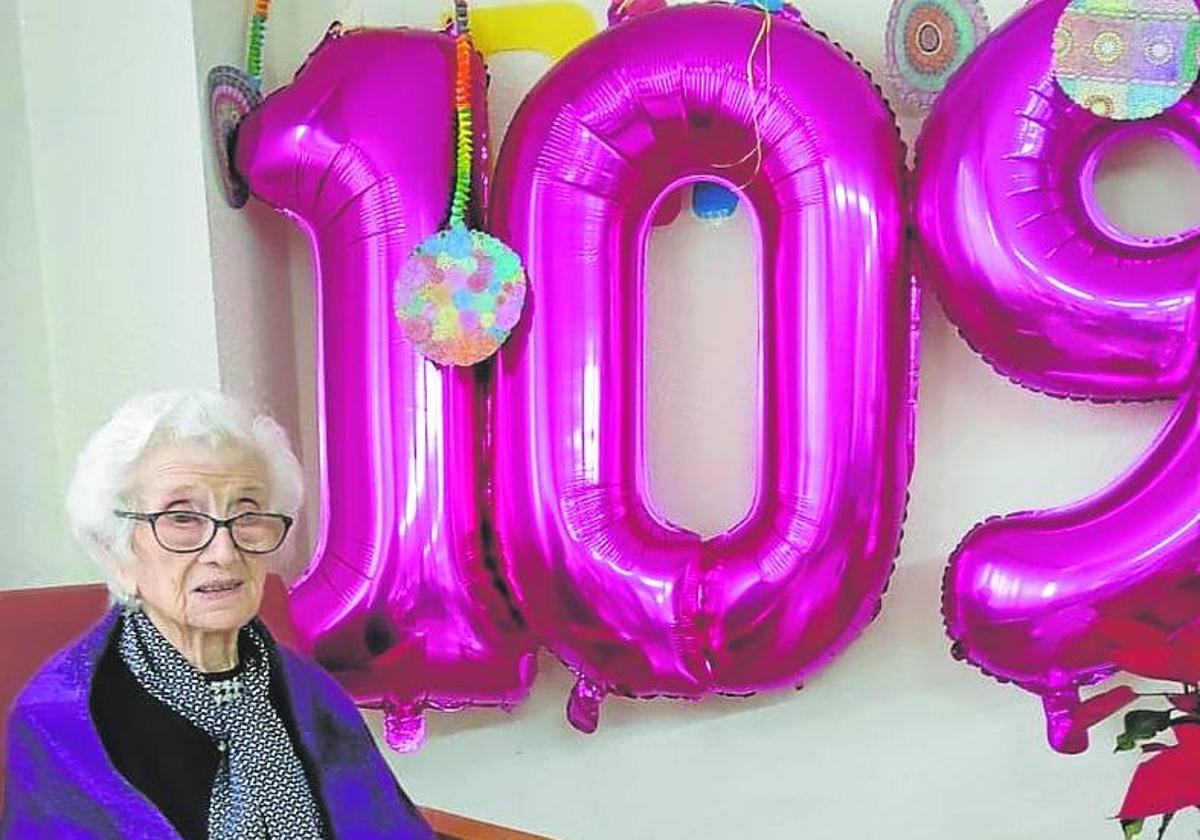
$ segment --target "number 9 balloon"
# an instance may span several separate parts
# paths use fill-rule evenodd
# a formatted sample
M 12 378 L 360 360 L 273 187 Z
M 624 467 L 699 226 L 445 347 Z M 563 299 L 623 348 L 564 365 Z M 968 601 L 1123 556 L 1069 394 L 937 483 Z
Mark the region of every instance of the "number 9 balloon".
M 933 285 L 963 333 L 1001 372 L 1030 387 L 1061 395 L 1106 399 L 1185 395 L 1157 441 L 1127 473 L 1095 496 L 1059 510 L 1025 512 L 989 521 L 971 531 L 951 556 L 945 579 L 943 612 L 956 653 L 1001 679 L 1042 696 L 1050 744 L 1062 752 L 1077 752 L 1087 747 L 1086 723 L 1080 719 L 1080 688 L 1115 673 L 1113 650 L 1101 628 L 1107 620 L 1136 619 L 1172 631 L 1200 616 L 1196 571 L 1200 534 L 1200 431 L 1195 294 L 1200 277 L 1200 230 L 1154 239 L 1129 236 L 1110 226 L 1097 208 L 1091 185 L 1098 160 L 1121 137 L 1155 133 L 1172 138 L 1200 161 L 1200 93 L 1195 90 L 1158 118 L 1129 124 L 1102 120 L 1070 101 L 1052 77 L 1052 36 L 1065 0 L 1040 0 L 1022 9 L 975 52 L 942 93 L 919 139 L 915 206 L 922 251 L 921 275 Z
M 1200 585 L 1196 570 L 1200 559 L 1200 378 L 1196 379 L 1157 439 L 1134 467 L 1102 492 L 1075 505 L 1056 510 L 1019 513 L 986 522 L 971 532 L 953 554 L 945 577 L 944 616 L 957 653 L 993 675 L 1042 696 L 1046 714 L 1048 738 L 1055 750 L 1078 753 L 1087 747 L 1087 728 L 1075 717 L 1080 705 L 1079 689 L 1113 674 L 1118 669 L 1102 625 L 1109 620 L 1136 620 L 1173 632 L 1200 616 Z

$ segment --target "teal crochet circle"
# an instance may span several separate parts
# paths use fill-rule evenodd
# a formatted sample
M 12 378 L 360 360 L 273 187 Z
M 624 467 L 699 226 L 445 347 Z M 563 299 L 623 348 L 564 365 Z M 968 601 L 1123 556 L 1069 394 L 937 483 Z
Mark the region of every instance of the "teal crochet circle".
M 953 74 L 987 35 L 989 30 L 986 13 L 976 0 L 895 0 L 890 11 L 886 35 L 886 48 L 888 71 L 899 98 L 911 105 L 922 108 L 929 107 Z

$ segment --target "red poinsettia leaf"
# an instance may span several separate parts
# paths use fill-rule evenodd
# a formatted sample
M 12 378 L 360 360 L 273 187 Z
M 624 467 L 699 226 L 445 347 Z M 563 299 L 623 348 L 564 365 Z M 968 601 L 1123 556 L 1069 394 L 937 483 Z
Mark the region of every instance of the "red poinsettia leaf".
M 1175 647 L 1188 648 L 1200 647 L 1200 619 L 1196 619 L 1175 631 L 1170 635 L 1169 644 Z
M 1153 593 L 1147 593 L 1147 603 L 1152 603 L 1153 618 L 1158 625 L 1168 627 L 1182 627 L 1197 618 L 1197 594 L 1190 583 L 1160 587 Z
M 1118 815 L 1121 820 L 1135 819 L 1172 812 L 1200 804 L 1200 735 L 1200 725 L 1185 725 L 1174 728 L 1178 745 L 1157 753 L 1137 767 Z
M 1167 644 L 1167 636 L 1160 628 L 1143 622 L 1127 619 L 1110 617 L 1102 619 L 1096 625 L 1096 632 L 1117 646 L 1125 648 L 1134 647 L 1155 647 Z
M 1174 681 L 1181 681 L 1174 671 L 1179 665 L 1171 649 L 1164 644 L 1159 646 L 1119 647 L 1112 652 L 1113 661 L 1124 671 L 1144 677 Z
M 1195 684 L 1200 681 L 1200 638 L 1185 646 L 1182 642 L 1172 642 L 1170 647 L 1172 679 L 1179 682 L 1190 684 Z
M 1130 686 L 1122 685 L 1110 689 L 1081 702 L 1072 714 L 1073 722 L 1078 726 L 1088 728 L 1107 718 L 1137 699 L 1137 694 Z
M 1169 695 L 1169 701 L 1175 708 L 1188 713 L 1194 713 L 1200 710 L 1200 694 L 1190 693 L 1192 694 L 1175 694 Z

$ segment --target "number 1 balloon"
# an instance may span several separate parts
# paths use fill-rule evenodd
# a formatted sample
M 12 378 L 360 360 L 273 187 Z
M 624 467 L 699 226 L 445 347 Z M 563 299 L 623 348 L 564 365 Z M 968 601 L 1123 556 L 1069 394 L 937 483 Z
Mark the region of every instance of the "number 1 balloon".
M 423 734 L 421 711 L 476 705 L 511 706 L 525 696 L 535 670 L 532 643 L 495 583 L 493 549 L 483 514 L 487 493 L 483 480 L 484 400 L 473 369 L 437 366 L 403 338 L 391 310 L 392 284 L 417 245 L 440 228 L 450 212 L 456 161 L 455 81 L 460 52 L 450 36 L 414 30 L 361 30 L 342 33 L 335 29 L 309 58 L 291 85 L 271 95 L 241 126 L 236 159 L 254 194 L 300 224 L 311 242 L 317 285 L 318 399 L 322 505 L 315 555 L 308 572 L 292 589 L 293 612 L 301 638 L 360 701 L 386 707 L 388 742 L 400 749 L 418 746 Z M 475 193 L 483 196 L 486 146 L 483 69 L 477 57 L 468 55 L 471 67 Z

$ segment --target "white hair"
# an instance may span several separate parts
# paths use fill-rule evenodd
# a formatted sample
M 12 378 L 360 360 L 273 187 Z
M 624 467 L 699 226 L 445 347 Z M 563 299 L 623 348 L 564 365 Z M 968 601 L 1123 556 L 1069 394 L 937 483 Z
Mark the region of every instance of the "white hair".
M 129 481 L 132 468 L 150 447 L 163 443 L 200 441 L 213 445 L 240 445 L 262 458 L 266 466 L 270 506 L 275 510 L 295 517 L 301 505 L 303 493 L 303 472 L 281 425 L 269 415 L 258 413 L 244 402 L 222 394 L 196 389 L 149 393 L 130 399 L 90 438 L 79 455 L 66 498 L 66 510 L 72 532 L 85 551 L 102 568 L 115 601 L 129 605 L 136 604 L 132 594 L 124 590 L 116 574 L 116 564 L 132 562 L 132 521 L 114 516 L 113 511 L 136 504 Z

